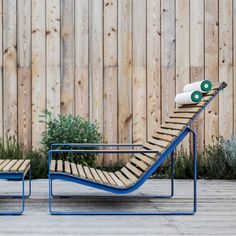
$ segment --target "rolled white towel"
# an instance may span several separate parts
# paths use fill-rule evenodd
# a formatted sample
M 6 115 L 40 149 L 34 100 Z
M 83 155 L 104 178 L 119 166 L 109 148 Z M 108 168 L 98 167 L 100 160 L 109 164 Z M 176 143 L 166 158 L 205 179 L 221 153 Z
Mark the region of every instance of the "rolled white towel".
M 207 80 L 204 80 L 196 82 L 189 84 L 185 85 L 183 89 L 184 92 L 196 91 L 200 91 L 202 93 L 207 93 L 212 89 L 212 85 L 211 81 Z
M 202 98 L 202 93 L 198 91 L 194 91 L 192 92 L 188 92 L 177 94 L 175 98 L 175 102 L 179 105 L 191 104 L 195 104 L 200 102 Z

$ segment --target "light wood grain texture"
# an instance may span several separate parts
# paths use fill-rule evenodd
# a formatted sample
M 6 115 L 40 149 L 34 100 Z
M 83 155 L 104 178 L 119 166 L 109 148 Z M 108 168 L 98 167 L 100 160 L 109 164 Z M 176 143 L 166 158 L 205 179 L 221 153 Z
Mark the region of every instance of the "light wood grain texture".
M 11 172 L 15 172 L 18 171 L 18 170 L 22 164 L 23 164 L 24 160 L 18 160 L 12 167 L 10 170 Z
M 118 107 L 117 101 L 118 83 L 117 77 L 118 73 L 118 56 L 117 52 L 118 44 L 118 37 L 117 33 L 118 25 L 118 12 L 117 8 L 118 4 L 117 0 L 105 0 L 104 3 L 104 65 L 104 143 L 118 143 L 117 123 Z M 111 165 L 117 162 L 118 158 L 117 154 L 109 154 L 104 157 L 104 165 Z
M 3 115 L 3 108 L 4 104 L 3 97 L 3 41 L 3 21 L 3 3 L 4 2 L 0 1 L 0 136 L 2 139 L 4 138 L 3 131 L 4 118 Z
M 162 88 L 162 121 L 166 119 L 173 109 L 174 109 L 175 105 L 173 97 L 175 93 L 175 36 L 175 0 L 162 0 L 161 3 L 161 72 L 162 82 L 161 80 Z
M 219 81 L 225 81 L 228 85 L 226 89 L 221 93 L 219 100 L 219 117 L 220 121 L 219 128 L 219 134 L 227 138 L 233 135 L 233 81 L 232 54 L 233 50 L 232 39 L 232 0 L 224 0 L 226 1 L 219 0 L 219 25 L 220 23 L 219 32 Z M 235 77 L 234 80 L 235 82 Z
M 52 172 L 56 172 L 56 160 L 51 160 L 50 167 L 50 171 Z
M 83 117 L 88 119 L 89 115 L 89 0 L 76 0 L 75 3 L 75 114 Z
M 104 115 L 103 117 L 104 112 L 103 95 L 104 90 L 103 86 L 104 82 L 103 65 L 104 64 L 103 59 L 104 54 L 103 53 L 103 0 L 98 0 L 96 1 L 90 1 L 90 14 L 91 19 L 90 24 L 90 31 L 89 29 L 90 35 L 89 43 L 90 53 L 89 57 L 90 63 L 90 118 L 93 122 L 97 122 L 99 126 L 99 131 L 103 133 L 103 123 Z M 103 159 L 101 154 L 97 159 L 98 165 L 103 165 Z
M 218 75 L 219 71 L 218 60 L 218 50 L 219 44 L 218 40 L 219 34 L 218 3 L 218 1 L 210 0 L 206 0 L 205 3 L 205 78 L 210 80 L 213 82 L 218 82 Z M 219 116 L 218 118 L 219 112 L 219 98 L 217 97 L 207 108 L 205 114 L 205 125 L 208 129 L 205 129 L 205 141 L 206 145 L 212 144 L 212 137 L 218 137 L 219 133 Z M 213 132 L 209 132 L 210 129 Z
M 46 32 L 45 26 L 46 22 L 45 23 L 46 11 L 46 5 L 45 1 L 39 0 L 32 0 L 32 147 L 36 148 L 40 146 L 41 137 L 41 133 L 45 130 L 45 124 L 41 122 L 43 118 L 39 116 L 44 114 L 46 107 L 46 80 L 45 76 L 46 68 L 46 40 L 45 36 Z
M 18 171 L 21 172 L 27 173 L 25 172 L 28 171 L 30 166 L 30 160 L 24 160 L 23 164 L 19 167 Z
M 46 106 L 48 111 L 52 113 L 52 118 L 60 114 L 60 19 L 60 0 L 52 0 L 50 1 L 46 1 L 47 5 L 46 6 L 47 11 L 46 20 L 46 59 L 47 63 L 46 67 L 47 87 L 47 104 Z
M 118 132 L 119 142 L 124 143 L 132 143 L 132 81 L 132 1 L 127 0 L 123 0 L 119 1 L 118 8 L 118 26 L 119 24 L 118 33 L 118 65 L 119 63 L 118 72 Z M 119 159 L 125 162 L 129 159 L 129 155 L 121 155 L 123 157 Z
M 22 0 L 21 4 L 17 4 L 17 42 L 18 48 L 17 52 L 18 62 L 18 134 L 19 142 L 23 144 L 26 149 L 31 149 L 31 121 L 32 123 L 31 116 L 32 111 L 31 108 L 31 97 L 32 93 L 31 80 L 31 36 L 31 18 L 27 16 L 31 13 L 31 0 Z
M 3 87 L 4 111 L 4 134 L 8 136 L 17 136 L 17 79 L 17 75 L 16 42 L 16 0 L 4 0 L 3 3 L 4 14 L 3 15 L 3 26 L 5 30 L 3 37 L 3 82 L 4 80 Z
M 74 34 L 74 10 L 75 6 L 73 0 L 62 0 L 61 3 L 61 67 L 62 65 L 61 74 L 61 112 L 64 114 L 74 114 L 75 110 L 74 93 L 74 51 L 75 47 Z
M 161 123 L 161 74 L 160 62 L 161 60 L 161 52 L 160 48 L 161 44 L 161 16 L 160 18 L 161 11 L 160 6 L 161 0 L 147 0 L 147 42 L 147 136 L 149 137 L 152 133 Z
M 190 17 L 189 13 L 190 1 L 188 0 L 183 0 L 179 1 L 177 0 L 176 3 L 176 73 L 176 94 L 183 92 L 183 87 L 190 82 L 190 60 L 189 62 L 190 56 L 190 52 L 189 48 L 190 46 L 189 17 Z M 181 144 L 183 148 L 189 150 L 190 141 L 188 136 L 184 140 Z
M 192 0 L 191 2 L 190 0 L 190 68 L 191 82 L 199 81 L 204 79 L 204 1 L 202 0 L 196 1 Z M 201 114 L 195 126 L 193 127 L 196 129 L 197 135 L 197 149 L 201 152 L 204 148 L 204 114 Z
M 133 89 L 133 143 L 143 143 L 146 139 L 147 128 L 146 123 L 146 0 L 134 0 L 133 3 L 133 39 L 132 37 L 133 43 L 133 71 L 132 69 L 133 77 L 133 85 L 132 83 Z M 142 45 L 142 47 L 139 46 Z

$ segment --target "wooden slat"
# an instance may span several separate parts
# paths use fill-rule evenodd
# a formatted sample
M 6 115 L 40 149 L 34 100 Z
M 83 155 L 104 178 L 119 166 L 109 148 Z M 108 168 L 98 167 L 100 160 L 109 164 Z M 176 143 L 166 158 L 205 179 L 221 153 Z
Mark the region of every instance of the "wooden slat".
M 63 161 L 61 160 L 57 160 L 57 172 L 63 172 Z
M 186 113 L 184 112 L 189 113 L 194 113 L 198 112 L 200 108 L 199 107 L 185 108 L 181 107 L 183 108 L 179 108 L 175 110 L 174 109 L 174 113 Z
M 139 179 L 128 170 L 124 167 L 121 169 L 121 173 L 122 171 L 130 180 L 134 182 L 138 180 Z
M 90 180 L 94 180 L 94 179 L 91 173 L 89 168 L 87 166 L 83 166 L 84 171 L 86 175 L 86 178 Z
M 77 167 L 79 174 L 79 176 L 82 178 L 86 178 L 86 176 L 83 168 L 82 165 L 78 164 L 77 163 Z
M 60 15 L 60 0 L 47 0 L 46 3 L 46 47 L 46 71 L 47 81 L 46 85 L 47 89 L 47 111 L 51 112 L 53 117 L 60 114 L 60 58 L 60 20 L 61 22 Z
M 191 119 L 194 115 L 194 113 L 175 113 L 168 116 L 171 118 L 187 118 Z
M 160 133 L 156 132 L 158 133 L 154 133 L 153 132 L 152 137 L 156 139 L 160 139 L 170 142 L 176 137 L 173 136 L 168 134 L 164 134 Z
M 56 172 L 56 160 L 51 160 L 50 167 L 50 171 L 52 172 Z
M 173 119 L 170 118 L 165 120 L 166 123 L 181 124 L 187 125 L 189 123 L 190 119 L 180 118 L 171 118 Z
M 18 127 L 18 134 L 19 142 L 24 145 L 25 149 L 31 149 L 31 142 L 32 138 L 31 136 L 32 132 L 31 125 L 32 123 L 31 118 L 32 111 L 31 109 L 32 107 L 31 90 L 32 92 L 31 85 L 31 35 L 32 31 L 31 26 L 31 9 L 31 0 L 22 0 L 21 4 L 17 4 L 17 51 L 18 61 L 17 59 L 18 67 Z
M 0 166 L 1 164 L 2 163 L 6 160 L 3 159 L 0 159 Z
M 164 148 L 168 146 L 170 143 L 169 141 L 162 140 L 151 137 L 149 139 L 148 137 L 148 142 L 154 144 L 164 147 Z
M 71 174 L 70 162 L 66 161 L 64 161 L 64 169 L 65 173 Z
M 113 186 L 116 186 L 116 184 L 109 174 L 108 172 L 104 171 L 103 172 L 103 173 L 108 181 L 109 181 L 109 184 Z
M 161 13 L 160 0 L 148 0 L 147 3 L 147 99 L 147 126 L 148 137 L 151 136 L 152 132 L 160 125 L 161 121 L 161 96 L 159 96 L 161 92 L 161 68 L 160 64 L 161 60 L 161 52 L 160 54 L 161 48 L 161 16 L 160 18 Z
M 118 29 L 118 16 L 117 18 L 118 11 L 117 7 L 118 1 L 116 0 L 105 0 L 104 3 L 104 132 L 104 143 L 118 143 L 117 126 L 113 124 L 117 124 L 117 117 L 118 113 L 117 101 L 118 98 L 117 93 L 118 92 L 117 85 L 118 61 L 118 56 L 117 52 L 118 44 L 118 39 L 117 35 Z M 107 154 L 104 159 L 104 166 L 112 165 L 118 161 L 118 158 L 117 154 Z
M 178 130 L 174 130 L 161 128 L 157 128 L 159 129 L 156 129 L 157 134 L 158 133 L 171 135 L 176 136 L 178 136 L 179 132 Z
M 125 165 L 126 167 L 126 168 L 132 172 L 138 177 L 140 177 L 143 173 L 143 172 L 134 166 L 129 162 Z
M 146 165 L 147 164 L 143 162 L 134 157 L 132 158 L 131 158 L 130 162 L 134 164 L 138 167 L 144 171 L 146 171 L 149 167 L 150 166 Z
M 154 161 L 154 159 L 152 158 L 150 158 L 143 154 L 135 154 L 135 158 L 136 157 L 141 160 L 148 164 L 149 165 L 151 165 Z
M 145 149 L 157 151 L 161 153 L 165 148 L 161 147 L 161 146 L 148 143 L 144 143 L 146 144 L 143 144 L 143 146 Z M 157 154 L 155 153 L 148 153 L 146 154 L 154 156 Z
M 70 163 L 71 167 L 71 171 L 72 175 L 77 176 L 79 176 L 78 170 L 76 164 L 74 163 Z
M 30 160 L 24 160 L 23 164 L 19 167 L 18 171 L 21 172 L 22 172 L 26 173 L 28 170 L 30 166 Z
M 118 65 L 119 63 L 118 72 L 118 131 L 119 143 L 132 143 L 132 1 L 128 0 L 119 1 L 118 8 Z M 119 156 L 119 160 L 125 162 L 129 161 L 129 155 L 123 155 Z
M 118 187 L 124 187 L 125 186 L 121 180 L 117 178 L 117 177 L 114 173 L 110 172 L 109 173 L 109 174 L 115 182 Z
M 132 184 L 133 182 L 129 179 L 126 178 L 120 171 L 116 171 L 115 173 L 118 178 L 123 182 L 125 186 L 128 186 Z
M 45 23 L 46 6 L 45 1 L 37 0 L 32 0 L 32 147 L 36 148 L 40 146 L 41 136 L 42 133 L 45 129 L 45 123 L 39 121 L 46 120 L 42 117 L 39 116 L 45 112 L 46 106 L 46 80 L 45 76 L 46 68 L 46 60 L 45 62 L 46 54 L 46 41 L 45 37 L 46 33 L 46 21 Z
M 76 0 L 75 3 L 75 26 L 74 24 L 75 30 L 75 70 L 75 114 L 83 117 L 88 119 L 89 115 L 89 1 L 85 0 Z
M 101 170 L 97 169 L 96 170 L 99 176 L 103 183 L 108 184 L 109 184 L 109 182 Z
M 97 172 L 96 169 L 93 168 L 89 168 L 91 172 L 93 177 L 95 180 L 95 181 L 99 182 L 103 182 L 102 181 Z
M 0 171 L 4 170 L 2 169 L 12 160 L 4 160 L 0 165 Z
M 161 125 L 161 128 L 164 128 L 178 130 L 184 130 L 182 129 L 186 126 L 181 124 L 175 124 L 165 123 Z
M 12 166 L 12 169 L 11 167 L 10 172 L 17 172 L 20 166 L 23 164 L 24 160 L 22 159 L 23 160 L 19 160 L 14 164 L 16 165 Z
M 12 160 L 1 170 L 4 172 L 9 172 L 12 167 L 16 164 L 17 160 Z
M 70 113 L 74 114 L 74 90 L 75 92 L 74 85 L 74 49 L 75 44 L 74 39 L 74 9 L 75 5 L 74 4 L 75 1 L 67 0 L 62 0 L 61 3 L 61 64 L 62 68 L 61 79 L 61 111 L 63 114 Z
M 221 85 L 221 82 L 214 82 L 212 88 L 212 90 L 218 90 Z
M 17 68 L 16 37 L 16 0 L 3 0 L 4 13 L 3 16 L 3 28 L 5 31 L 3 34 L 3 52 L 4 50 L 3 59 L 3 82 L 4 80 L 3 87 L 4 108 L 4 134 L 10 136 L 17 136 L 17 77 Z

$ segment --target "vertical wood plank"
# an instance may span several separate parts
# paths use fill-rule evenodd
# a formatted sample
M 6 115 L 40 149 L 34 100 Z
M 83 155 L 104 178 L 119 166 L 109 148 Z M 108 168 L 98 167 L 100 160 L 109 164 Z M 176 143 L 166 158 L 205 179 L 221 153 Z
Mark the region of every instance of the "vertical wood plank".
M 18 57 L 18 136 L 19 142 L 23 144 L 26 149 L 30 149 L 31 147 L 31 86 L 31 17 L 28 16 L 31 15 L 31 0 L 22 0 L 18 1 L 17 8 L 17 43 L 18 47 L 17 51 Z
M 232 58 L 233 54 L 232 41 L 232 0 L 219 0 L 219 26 L 220 24 L 219 31 L 219 81 L 225 81 L 228 85 L 222 92 L 219 98 L 219 117 L 220 121 L 219 128 L 219 134 L 226 138 L 227 138 L 233 135 L 233 81 Z
M 60 113 L 60 0 L 46 0 L 46 7 L 47 10 L 46 15 L 46 59 L 47 63 L 46 67 L 47 89 L 47 111 L 51 112 L 53 117 Z
M 118 133 L 120 143 L 132 143 L 132 2 L 128 0 L 123 0 L 118 2 L 118 66 L 119 64 L 118 71 L 118 127 L 119 135 Z M 127 155 L 119 155 L 119 162 L 127 162 L 130 156 Z
M 134 0 L 133 3 L 133 84 L 132 82 L 133 88 L 133 143 L 141 143 L 145 142 L 146 138 L 147 129 L 146 122 L 146 80 L 146 0 Z
M 117 45 L 118 41 L 117 34 L 117 25 L 118 27 L 117 18 L 118 14 L 117 7 L 117 0 L 105 0 L 104 3 L 104 143 L 117 143 L 117 114 L 118 116 L 117 109 L 117 71 L 118 73 L 117 66 L 118 62 L 117 53 Z M 117 162 L 117 154 L 109 154 L 104 156 L 104 166 L 111 165 Z
M 161 85 L 160 66 L 161 56 L 160 51 L 161 33 L 160 16 L 161 12 L 160 7 L 160 0 L 148 0 L 147 3 L 147 62 L 147 127 L 148 136 L 151 136 L 154 131 L 161 123 Z
M 161 35 L 162 33 L 161 40 L 161 71 L 162 81 L 161 79 L 162 87 L 162 92 L 161 90 L 162 98 L 162 123 L 173 110 L 175 106 L 174 100 L 175 92 L 175 0 L 161 0 Z
M 4 30 L 3 39 L 3 48 L 4 52 L 3 59 L 3 81 L 4 87 L 3 86 L 4 109 L 4 134 L 8 136 L 17 136 L 17 75 L 16 52 L 16 0 L 3 0 L 3 26 Z
M 236 78 L 236 0 L 234 0 L 233 5 L 234 9 L 233 7 L 233 24 L 234 30 L 233 28 L 234 35 L 233 44 L 234 56 L 233 60 L 234 64 L 234 73 L 233 77 L 234 89 L 233 95 L 234 93 L 234 103 L 233 101 L 234 107 L 234 136 L 236 136 L 236 107 L 235 109 L 236 103 L 236 80 L 235 82 Z
M 89 47 L 90 45 L 90 59 L 89 57 L 90 63 L 91 88 L 90 99 L 90 119 L 93 121 L 98 123 L 99 127 L 99 131 L 103 132 L 103 81 L 104 83 L 103 74 L 103 0 L 92 1 L 94 0 L 90 1 L 91 18 L 90 33 L 91 31 Z M 103 165 L 103 158 L 99 157 L 98 160 L 98 165 Z
M 205 0 L 205 78 L 210 80 L 213 82 L 218 82 L 218 74 L 219 70 L 218 65 L 218 50 L 219 46 L 218 39 L 219 34 L 218 27 L 219 22 L 218 15 L 218 1 L 212 0 Z M 219 110 L 218 103 L 219 101 L 217 96 L 207 108 L 205 114 L 205 141 L 206 145 L 212 144 L 212 137 L 218 137 L 219 133 L 219 119 L 218 114 Z
M 89 40 L 88 42 L 89 26 L 89 0 L 76 0 L 75 3 L 75 111 L 76 115 L 79 115 L 85 118 L 89 117 L 89 79 L 88 62 L 89 64 L 88 57 L 88 50 L 89 52 L 88 46 Z
M 183 87 L 190 82 L 189 57 L 190 56 L 189 47 L 190 34 L 189 29 L 189 0 L 182 0 L 180 1 L 176 1 L 176 94 L 179 93 L 183 92 Z M 189 142 L 189 138 L 186 137 L 182 144 L 182 147 L 188 151 L 190 143 Z
M 46 40 L 45 33 L 46 4 L 45 0 L 32 0 L 32 147 L 36 148 L 40 146 L 41 134 L 45 128 L 45 124 L 41 122 L 42 118 L 40 115 L 42 115 L 46 108 L 46 81 L 45 77 L 46 73 L 45 66 L 46 62 L 45 61 L 46 57 L 45 53 Z
M 3 47 L 2 43 L 3 31 L 3 21 L 2 23 L 3 17 L 3 3 L 4 2 L 0 1 L 0 138 L 3 138 L 3 119 L 4 121 L 3 114 L 3 108 L 4 104 L 3 103 Z
M 75 49 L 74 40 L 74 8 L 75 10 L 74 0 L 61 0 L 61 61 L 62 65 L 61 72 L 61 111 L 63 114 L 68 113 L 74 114 L 75 109 L 74 96 L 74 47 Z
M 191 82 L 199 81 L 204 79 L 204 1 L 202 0 L 191 0 L 190 3 L 190 64 Z M 204 114 L 200 114 L 202 115 L 198 118 L 198 120 L 194 126 L 197 132 L 197 145 L 198 151 L 199 151 L 203 150 L 204 146 Z

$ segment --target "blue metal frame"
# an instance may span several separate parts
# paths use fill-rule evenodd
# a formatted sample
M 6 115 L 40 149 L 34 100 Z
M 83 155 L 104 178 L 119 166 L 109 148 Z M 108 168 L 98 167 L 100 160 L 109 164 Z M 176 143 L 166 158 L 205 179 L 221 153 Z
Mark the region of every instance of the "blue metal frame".
M 195 213 L 197 209 L 197 168 L 196 145 L 196 134 L 188 125 L 180 134 L 160 156 L 148 170 L 144 174 L 137 182 L 130 186 L 126 188 L 112 187 L 114 186 L 107 185 L 78 177 L 77 177 L 63 173 L 55 172 L 50 172 L 50 165 L 52 158 L 53 153 L 61 152 L 82 153 L 90 153 L 92 150 L 65 150 L 53 149 L 54 146 L 57 146 L 61 144 L 55 144 L 52 148 L 48 153 L 49 175 L 49 200 L 48 198 L 49 213 L 55 215 L 191 215 Z M 192 211 L 183 211 L 159 212 L 145 211 L 141 212 L 125 211 L 63 211 L 56 211 L 52 210 L 52 184 L 53 180 L 58 179 L 76 183 L 95 188 L 110 192 L 116 194 L 127 194 L 134 191 L 141 186 L 166 159 L 171 155 L 172 160 L 171 163 L 172 170 L 171 187 L 171 194 L 168 196 L 164 196 L 164 197 L 172 197 L 174 193 L 174 160 L 173 153 L 175 149 L 181 141 L 185 138 L 188 133 L 192 133 L 193 137 L 193 147 L 194 151 L 193 160 L 193 170 L 194 174 L 193 179 L 193 207 Z M 146 150 L 127 150 L 126 154 L 127 153 L 155 153 L 158 155 L 158 151 Z M 118 150 L 101 150 L 93 150 L 93 152 L 100 153 L 124 153 L 124 151 Z M 78 147 L 94 147 L 93 144 L 71 144 Z M 102 146 L 108 147 L 111 145 L 105 144 L 96 144 L 95 143 L 96 147 Z M 133 147 L 137 145 L 128 144 L 127 146 Z M 120 145 L 112 144 L 112 146 L 123 146 L 125 145 Z M 70 146 L 69 143 L 63 146 Z M 163 197 L 163 196 L 155 196 L 156 197 Z
M 27 195 L 25 195 L 25 176 L 24 172 L 0 172 L 0 179 L 17 180 L 21 180 L 22 187 L 22 191 L 21 195 L 0 195 L 1 200 L 2 199 L 5 198 L 21 198 L 21 208 L 17 211 L 0 211 L 0 215 L 20 215 L 24 212 L 25 206 L 25 199 L 30 197 L 31 193 L 31 163 L 30 166 L 28 173 L 27 172 L 29 179 L 29 191 Z

